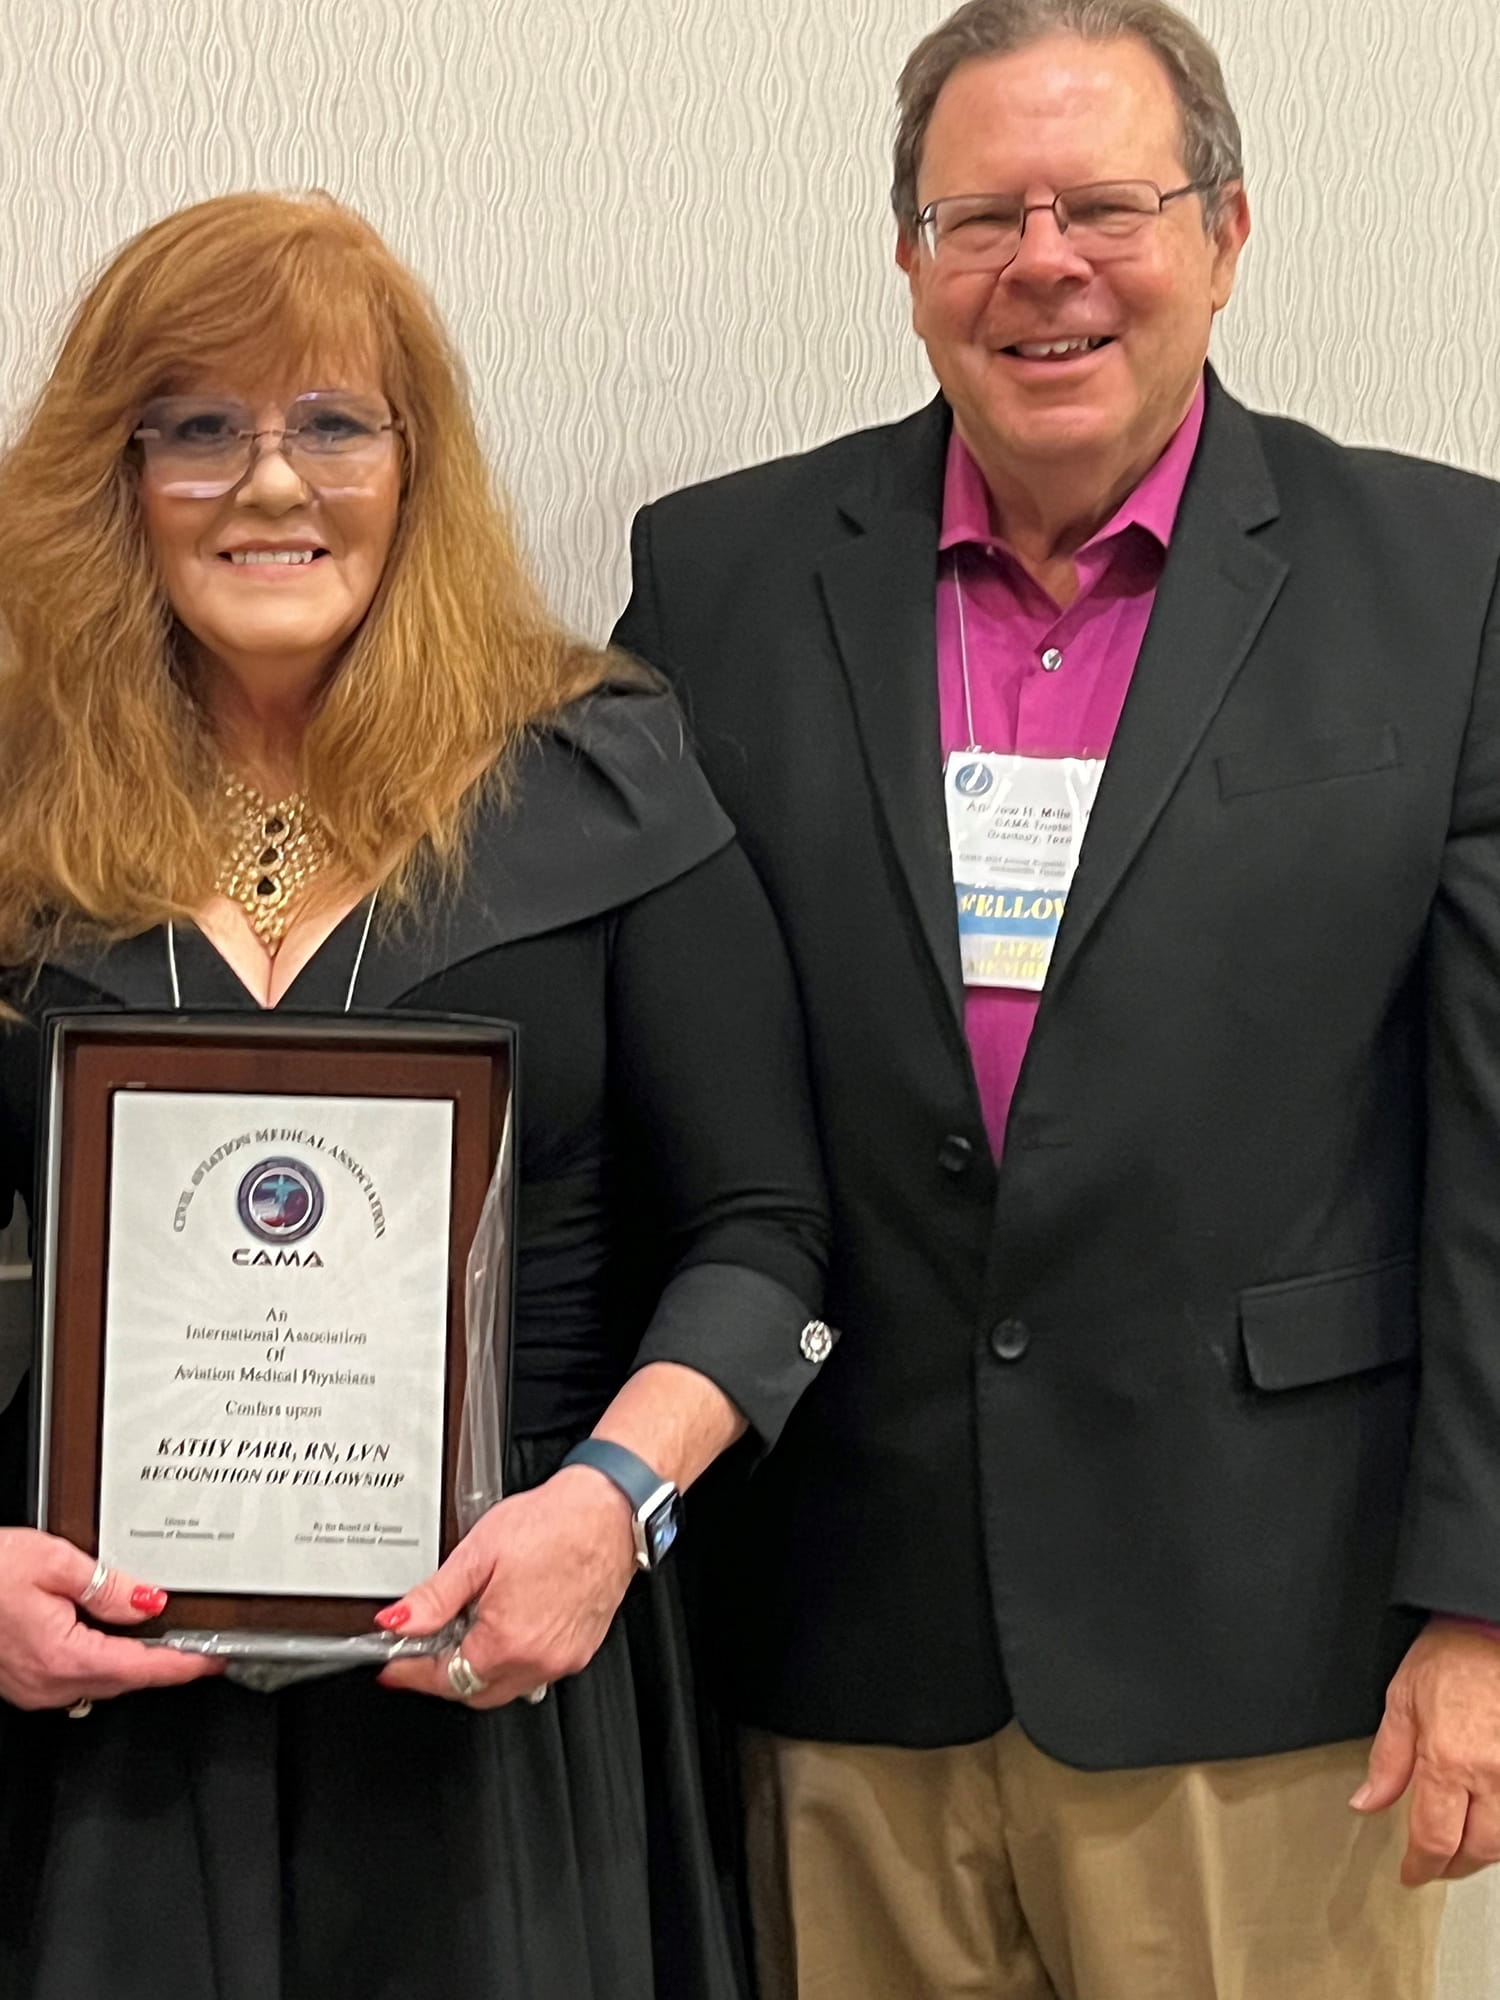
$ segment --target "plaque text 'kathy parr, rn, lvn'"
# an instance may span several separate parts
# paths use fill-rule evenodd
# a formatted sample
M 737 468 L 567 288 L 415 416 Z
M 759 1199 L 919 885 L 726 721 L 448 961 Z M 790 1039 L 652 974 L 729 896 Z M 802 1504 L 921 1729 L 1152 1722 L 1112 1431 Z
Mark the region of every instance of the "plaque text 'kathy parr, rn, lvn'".
M 113 1106 L 100 1501 L 100 1554 L 173 1590 L 396 1597 L 437 1566 L 442 1498 L 453 1105 L 446 1101 L 143 1091 L 118 1091 Z

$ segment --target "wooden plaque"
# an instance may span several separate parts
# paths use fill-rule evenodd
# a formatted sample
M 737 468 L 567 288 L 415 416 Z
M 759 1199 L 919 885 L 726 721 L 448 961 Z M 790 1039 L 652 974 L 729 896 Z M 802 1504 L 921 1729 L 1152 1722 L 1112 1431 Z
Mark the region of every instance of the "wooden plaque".
M 95 1012 L 52 1017 L 47 1024 L 39 1231 L 35 1502 L 38 1525 L 98 1554 L 102 1527 L 125 1542 L 104 1547 L 108 1560 L 170 1590 L 165 1618 L 135 1631 L 292 1632 L 336 1638 L 371 1633 L 373 1613 L 428 1571 L 390 1588 L 392 1568 L 412 1559 L 400 1531 L 412 1509 L 429 1525 L 413 1542 L 440 1561 L 457 1541 L 456 1460 L 466 1385 L 465 1275 L 492 1177 L 512 1131 L 516 1031 L 507 1024 L 412 1016 L 158 1015 Z M 511 1221 L 506 1201 L 495 1339 L 497 1407 L 489 1416 L 503 1437 L 508 1383 Z M 173 1582 L 173 1573 L 208 1579 L 253 1567 L 279 1569 L 288 1544 L 293 1588 Z M 401 1441 L 347 1438 L 350 1410 L 392 1413 Z M 325 1319 L 352 1295 L 363 1323 L 335 1331 L 297 1325 L 292 1313 Z M 425 1475 L 400 1495 L 391 1453 Z M 336 1340 L 366 1366 L 341 1369 Z M 427 1218 L 446 1207 L 442 1242 Z M 298 1389 L 302 1374 L 332 1387 Z

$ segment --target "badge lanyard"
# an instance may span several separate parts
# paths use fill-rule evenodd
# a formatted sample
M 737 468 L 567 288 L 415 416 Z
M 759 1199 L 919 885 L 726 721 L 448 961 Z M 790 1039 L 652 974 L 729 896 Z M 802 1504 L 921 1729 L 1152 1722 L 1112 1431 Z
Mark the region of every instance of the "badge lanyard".
M 1063 912 L 1104 765 L 1104 759 L 1042 758 L 987 752 L 978 747 L 974 725 L 964 597 L 956 556 L 953 570 L 968 747 L 945 760 L 944 791 L 954 878 L 964 984 L 1040 991 L 1045 982 Z

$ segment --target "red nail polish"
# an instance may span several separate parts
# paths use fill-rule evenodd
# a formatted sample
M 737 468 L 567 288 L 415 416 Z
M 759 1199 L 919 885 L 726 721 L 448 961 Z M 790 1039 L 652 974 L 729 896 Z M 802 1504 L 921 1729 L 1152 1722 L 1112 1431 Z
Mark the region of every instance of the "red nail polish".
M 382 1610 L 375 1615 L 375 1623 L 390 1632 L 398 1631 L 410 1621 L 412 1613 L 408 1605 L 397 1603 Z
M 152 1616 L 158 1615 L 165 1609 L 168 1599 L 168 1594 L 165 1590 L 142 1585 L 132 1590 L 130 1602 L 133 1609 Z

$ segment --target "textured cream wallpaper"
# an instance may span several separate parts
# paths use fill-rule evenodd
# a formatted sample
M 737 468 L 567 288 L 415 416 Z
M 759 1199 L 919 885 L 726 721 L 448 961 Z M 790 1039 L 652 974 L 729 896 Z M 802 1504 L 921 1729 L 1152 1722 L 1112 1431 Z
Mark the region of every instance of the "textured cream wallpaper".
M 430 281 L 468 360 L 486 433 L 556 603 L 585 632 L 605 632 L 625 590 L 625 526 L 635 505 L 668 486 L 906 411 L 929 392 L 891 261 L 885 162 L 891 82 L 908 45 L 943 13 L 939 0 L 133 0 L 0 0 L 0 408 L 13 412 L 36 385 L 70 300 L 114 244 L 173 205 L 233 187 L 323 185 L 363 209 Z M 1500 473 L 1500 7 L 1491 0 L 1187 0 L 1221 48 L 1245 127 L 1256 231 L 1217 348 L 1227 380 L 1253 403 L 1293 411 L 1348 439 L 1384 442 Z M 1446 2000 L 1500 1996 L 1499 1897 L 1486 1884 L 1455 1899 Z
M 114 244 L 171 206 L 231 187 L 319 184 L 359 206 L 431 282 L 467 357 L 490 440 L 560 608 L 591 635 L 607 631 L 624 589 L 624 529 L 630 510 L 662 487 L 907 409 L 928 392 L 896 288 L 883 203 L 886 96 L 905 47 L 934 17 L 922 0 L 480 0 L 134 0 L 0 0 L 0 173 L 8 270 L 0 287 L 0 405 L 29 393 L 65 302 Z
M 0 255 L 0 407 L 25 397 L 79 282 L 124 235 L 176 204 L 233 186 L 322 184 L 361 206 L 431 281 L 469 360 L 486 429 L 558 605 L 588 633 L 606 630 L 624 586 L 622 525 L 636 503 L 663 487 L 911 408 L 928 390 L 890 258 L 885 156 L 891 79 L 907 47 L 943 10 L 923 0 L 224 0 L 0 0 Z M 1226 375 L 1250 400 L 1289 409 L 1331 429 L 1500 471 L 1500 231 L 1492 212 L 1500 175 L 1500 9 L 1490 0 L 1190 0 L 1223 51 L 1245 123 L 1257 228 L 1219 343 Z

